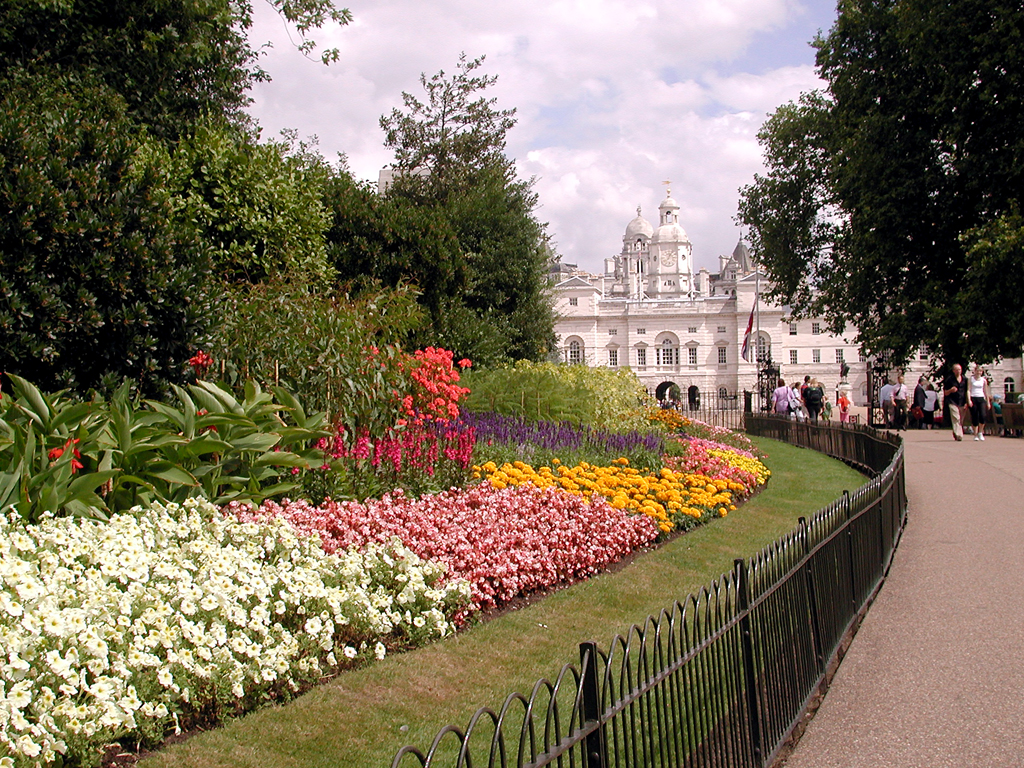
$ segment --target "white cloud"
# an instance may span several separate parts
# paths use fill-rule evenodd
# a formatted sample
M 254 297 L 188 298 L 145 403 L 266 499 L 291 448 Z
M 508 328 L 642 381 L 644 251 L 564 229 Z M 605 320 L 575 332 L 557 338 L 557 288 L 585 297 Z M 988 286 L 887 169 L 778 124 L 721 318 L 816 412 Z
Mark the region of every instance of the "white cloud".
M 347 27 L 319 31 L 315 37 L 322 47 L 339 47 L 341 61 L 328 67 L 304 59 L 290 43 L 279 18 L 260 3 L 250 39 L 275 41 L 261 63 L 275 80 L 255 87 L 253 112 L 269 137 L 284 127 L 318 135 L 325 156 L 344 151 L 356 176 L 371 179 L 391 159 L 377 121 L 400 103 L 402 90 L 420 95 L 420 72 L 452 71 L 460 51 L 471 57 L 487 54 L 484 72 L 500 76 L 492 92 L 501 108 L 517 107 L 518 124 L 509 135 L 508 150 L 523 177 L 537 176 L 540 212 L 565 259 L 596 271 L 621 245 L 621 235 L 639 203 L 652 219 L 665 192 L 661 182 L 671 178 L 683 225 L 693 242 L 697 264 L 714 268 L 717 254 L 732 251 L 738 232 L 733 223 L 739 188 L 762 168 L 755 136 L 767 112 L 816 85 L 808 41 L 828 13 L 825 0 L 648 0 L 638 3 L 627 0 L 494 0 L 441 0 L 428 6 L 408 0 L 391 0 L 352 9 L 354 21 Z

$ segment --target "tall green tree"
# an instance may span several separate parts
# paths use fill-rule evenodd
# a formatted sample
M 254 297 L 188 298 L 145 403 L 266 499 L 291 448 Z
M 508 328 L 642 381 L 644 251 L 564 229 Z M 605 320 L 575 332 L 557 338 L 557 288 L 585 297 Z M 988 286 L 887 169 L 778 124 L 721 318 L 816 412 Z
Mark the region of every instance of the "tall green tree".
M 466 189 L 473 184 L 479 173 L 496 167 L 508 170 L 514 165 L 504 154 L 507 133 L 515 124 L 515 109 L 499 110 L 495 108 L 497 99 L 479 95 L 497 81 L 497 77 L 474 73 L 482 66 L 485 56 L 470 60 L 462 53 L 454 74 L 449 76 L 443 70 L 428 78 L 421 73 L 420 81 L 426 94 L 426 102 L 403 91 L 404 110 L 394 109 L 390 115 L 381 117 L 380 124 L 385 133 L 385 146 L 395 151 L 396 190 L 408 195 L 418 194 L 432 202 L 444 203 L 453 192 Z
M 1016 212 L 1024 182 L 1024 21 L 1019 3 L 1006 0 L 967 0 L 953 4 L 932 0 L 841 0 L 834 29 L 817 41 L 817 70 L 828 86 L 776 111 L 760 133 L 768 172 L 741 191 L 740 220 L 751 226 L 751 244 L 773 281 L 772 298 L 791 305 L 797 314 L 824 314 L 836 333 L 852 325 L 865 349 L 905 360 L 920 343 L 950 359 L 990 359 L 998 355 L 1019 355 L 1024 339 L 1024 302 L 990 290 L 995 270 L 1023 270 L 1019 250 L 998 250 L 999 259 L 981 259 L 977 244 L 989 227 Z
M 203 116 L 223 116 L 237 123 L 247 123 L 243 109 L 249 102 L 247 91 L 253 83 L 269 77 L 258 65 L 258 54 L 246 36 L 252 22 L 252 3 L 244 0 L 12 0 L 0 4 L 0 81 L 16 68 L 45 73 L 86 74 L 118 92 L 126 103 L 129 117 L 148 126 L 155 135 L 174 140 Z M 345 25 L 351 18 L 347 10 L 335 8 L 331 0 L 269 0 L 281 14 L 304 38 L 299 48 L 310 54 L 316 45 L 306 35 L 330 20 Z M 336 58 L 337 52 L 329 49 L 322 54 L 325 60 Z
M 461 295 L 466 285 L 466 264 L 457 234 L 446 216 L 432 208 L 399 196 L 380 196 L 369 184 L 356 182 L 349 173 L 341 169 L 326 184 L 325 203 L 332 220 L 325 234 L 330 262 L 341 279 L 354 281 L 357 286 L 378 282 L 389 287 L 397 287 L 407 283 L 415 285 L 420 294 L 420 302 L 429 312 L 435 324 L 444 316 L 448 297 Z
M 436 340 L 479 362 L 496 362 L 503 359 L 544 359 L 554 342 L 552 301 L 545 282 L 547 240 L 544 226 L 535 216 L 537 198 L 531 183 L 517 178 L 514 161 L 505 154 L 507 132 L 515 125 L 514 109 L 498 109 L 496 99 L 485 94 L 498 78 L 479 73 L 484 57 L 470 60 L 463 53 L 453 74 L 421 75 L 425 101 L 403 92 L 404 107 L 380 118 L 387 146 L 395 151 L 395 179 L 386 197 L 403 205 L 411 204 L 454 234 L 460 257 L 434 266 L 427 258 L 421 268 L 428 274 L 412 277 L 427 298 L 434 320 L 431 328 Z M 454 279 L 443 289 L 435 283 L 437 277 Z

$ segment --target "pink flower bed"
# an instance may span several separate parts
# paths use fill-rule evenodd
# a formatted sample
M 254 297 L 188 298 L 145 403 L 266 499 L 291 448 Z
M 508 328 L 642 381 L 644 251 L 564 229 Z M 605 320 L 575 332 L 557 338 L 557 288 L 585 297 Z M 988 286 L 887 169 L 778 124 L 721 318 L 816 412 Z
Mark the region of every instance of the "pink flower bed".
M 685 455 L 680 457 L 666 457 L 665 464 L 674 471 L 692 474 L 699 474 L 738 482 L 745 486 L 747 495 L 758 486 L 758 475 L 747 467 L 759 460 L 751 452 L 724 444 L 699 438 L 691 438 L 682 441 L 688 449 Z M 723 453 L 736 457 L 741 457 L 740 463 L 748 466 L 738 466 L 736 460 L 730 461 Z M 750 459 L 750 462 L 743 462 L 741 458 Z M 718 455 L 709 452 L 714 450 Z
M 598 497 L 586 502 L 582 497 L 527 485 L 499 490 L 486 483 L 411 500 L 399 491 L 365 503 L 329 501 L 318 507 L 306 501 L 266 502 L 259 508 L 233 502 L 225 511 L 245 521 L 281 516 L 299 531 L 319 534 L 326 552 L 398 538 L 420 557 L 443 562 L 448 568 L 448 578 L 468 579 L 472 592 L 469 613 L 500 605 L 520 595 L 561 584 L 571 583 L 598 572 L 658 536 L 659 530 L 653 519 L 643 515 L 630 516 Z

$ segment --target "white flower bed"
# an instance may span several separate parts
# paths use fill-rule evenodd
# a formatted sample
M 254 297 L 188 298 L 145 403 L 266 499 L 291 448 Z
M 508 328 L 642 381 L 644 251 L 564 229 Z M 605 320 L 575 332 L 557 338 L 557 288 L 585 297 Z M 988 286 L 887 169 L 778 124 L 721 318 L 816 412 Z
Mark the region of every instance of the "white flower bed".
M 318 539 L 297 535 L 285 522 L 239 523 L 205 501 L 193 500 L 182 505 L 157 506 L 101 522 L 64 518 L 30 526 L 0 518 L 0 768 L 51 762 L 61 753 L 87 764 L 98 762 L 102 745 L 132 732 L 142 738 L 159 738 L 186 713 L 233 712 L 315 680 L 328 668 L 363 655 L 385 656 L 385 642 L 418 643 L 453 632 L 450 616 L 469 599 L 465 580 L 440 586 L 444 566 L 422 560 L 399 543 L 326 556 Z

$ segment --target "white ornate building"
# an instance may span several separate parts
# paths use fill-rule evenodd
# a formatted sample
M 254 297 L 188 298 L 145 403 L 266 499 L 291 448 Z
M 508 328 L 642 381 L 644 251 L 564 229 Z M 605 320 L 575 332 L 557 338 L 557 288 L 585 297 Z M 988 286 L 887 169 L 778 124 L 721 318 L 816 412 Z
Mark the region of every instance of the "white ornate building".
M 659 207 L 659 224 L 657 229 L 638 212 L 626 227 L 620 252 L 605 261 L 604 275 L 574 274 L 555 284 L 557 325 L 561 357 L 565 362 L 632 369 L 647 388 L 661 399 L 674 383 L 685 400 L 709 402 L 709 395 L 728 395 L 757 389 L 757 369 L 752 348 L 747 361 L 740 355 L 761 279 L 742 240 L 730 256 L 720 256 L 718 273 L 694 269 L 691 243 L 678 220 L 679 207 L 669 192 Z M 868 366 L 855 343 L 827 332 L 825 322 L 815 319 L 792 320 L 787 308 L 759 302 L 754 314 L 751 342 L 762 356 L 769 354 L 787 382 L 810 375 L 819 379 L 830 394 L 835 392 L 843 362 L 850 366 L 849 381 L 855 406 L 867 403 Z M 1022 361 L 1018 358 L 989 365 L 993 392 L 1022 390 Z M 930 365 L 926 350 L 910 364 L 907 381 L 912 387 Z

